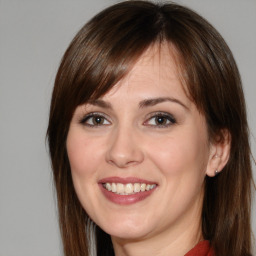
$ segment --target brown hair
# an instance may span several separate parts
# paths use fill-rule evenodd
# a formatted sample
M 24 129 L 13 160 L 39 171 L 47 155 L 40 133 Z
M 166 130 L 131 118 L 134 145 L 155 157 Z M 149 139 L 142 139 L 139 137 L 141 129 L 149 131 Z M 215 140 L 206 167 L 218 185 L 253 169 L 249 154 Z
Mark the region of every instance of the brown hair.
M 235 256 L 251 256 L 251 238 L 250 215 L 251 205 L 252 175 L 245 103 L 239 73 L 231 52 L 223 39 L 215 29 L 199 15 L 187 8 L 174 4 L 156 4 L 144 1 L 127 1 L 112 6 L 99 13 L 80 30 L 71 43 L 62 59 L 56 78 L 52 97 L 48 129 L 47 133 L 57 194 L 60 225 L 65 255 L 70 256 L 88 255 L 88 242 L 86 228 L 88 217 L 78 200 L 73 186 L 69 162 L 66 150 L 66 140 L 70 122 L 76 106 L 86 103 L 90 99 L 95 99 L 105 94 L 122 78 L 128 73 L 134 63 L 149 46 L 155 43 L 167 42 L 175 47 L 179 55 L 179 64 L 185 78 L 185 84 L 189 95 L 199 109 L 205 116 L 208 126 L 210 140 L 221 136 L 223 130 L 230 132 L 231 142 L 230 159 L 222 172 L 214 178 L 205 177 L 205 192 L 202 215 L 203 238 L 210 240 L 211 244 L 215 251 L 216 256 L 230 255 Z M 110 236 L 104 233 L 100 228 L 96 226 L 97 255 L 113 255 L 113 251 Z

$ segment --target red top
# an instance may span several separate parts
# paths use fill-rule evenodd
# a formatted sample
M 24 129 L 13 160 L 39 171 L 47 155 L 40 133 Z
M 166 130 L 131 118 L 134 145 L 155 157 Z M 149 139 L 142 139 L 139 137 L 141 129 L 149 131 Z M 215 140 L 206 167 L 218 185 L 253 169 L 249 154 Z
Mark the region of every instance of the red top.
M 183 256 L 214 256 L 213 250 L 210 246 L 210 245 L 209 241 L 206 240 L 204 241 L 199 242 L 196 246 Z

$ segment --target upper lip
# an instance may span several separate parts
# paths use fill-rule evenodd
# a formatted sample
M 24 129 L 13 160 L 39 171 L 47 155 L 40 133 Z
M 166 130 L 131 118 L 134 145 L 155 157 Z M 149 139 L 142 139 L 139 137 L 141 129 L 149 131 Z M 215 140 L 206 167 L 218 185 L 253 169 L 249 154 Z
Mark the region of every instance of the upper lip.
M 124 177 L 126 178 L 114 176 L 112 177 L 107 177 L 102 179 L 97 182 L 102 184 L 107 183 L 120 183 L 124 184 L 133 183 L 140 183 L 153 184 L 157 184 L 156 182 L 143 179 L 135 177 Z

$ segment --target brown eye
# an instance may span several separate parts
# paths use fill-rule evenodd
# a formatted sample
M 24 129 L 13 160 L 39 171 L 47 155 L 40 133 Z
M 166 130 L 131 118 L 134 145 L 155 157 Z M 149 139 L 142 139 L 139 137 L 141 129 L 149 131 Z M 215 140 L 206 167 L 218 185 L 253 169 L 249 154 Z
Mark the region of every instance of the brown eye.
M 155 121 L 156 125 L 166 125 L 167 124 L 169 120 L 165 117 L 161 116 L 157 116 L 159 117 L 155 117 Z
M 151 126 L 158 127 L 162 128 L 170 126 L 176 123 L 176 121 L 170 114 L 162 113 L 157 113 L 147 120 L 145 123 L 146 126 Z
M 85 125 L 94 127 L 97 126 L 109 125 L 110 123 L 107 119 L 107 118 L 102 115 L 94 113 L 88 115 L 79 122 Z
M 99 125 L 104 124 L 104 118 L 103 118 L 99 116 L 98 117 L 96 116 L 97 117 L 92 117 L 92 121 L 93 125 Z

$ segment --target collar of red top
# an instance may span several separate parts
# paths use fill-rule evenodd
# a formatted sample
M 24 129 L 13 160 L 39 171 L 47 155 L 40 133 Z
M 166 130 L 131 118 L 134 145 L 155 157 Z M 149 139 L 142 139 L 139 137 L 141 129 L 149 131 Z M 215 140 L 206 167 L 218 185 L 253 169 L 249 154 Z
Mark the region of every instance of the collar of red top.
M 213 250 L 210 245 L 209 241 L 205 240 L 200 242 L 197 245 L 187 253 L 183 256 L 214 256 Z

